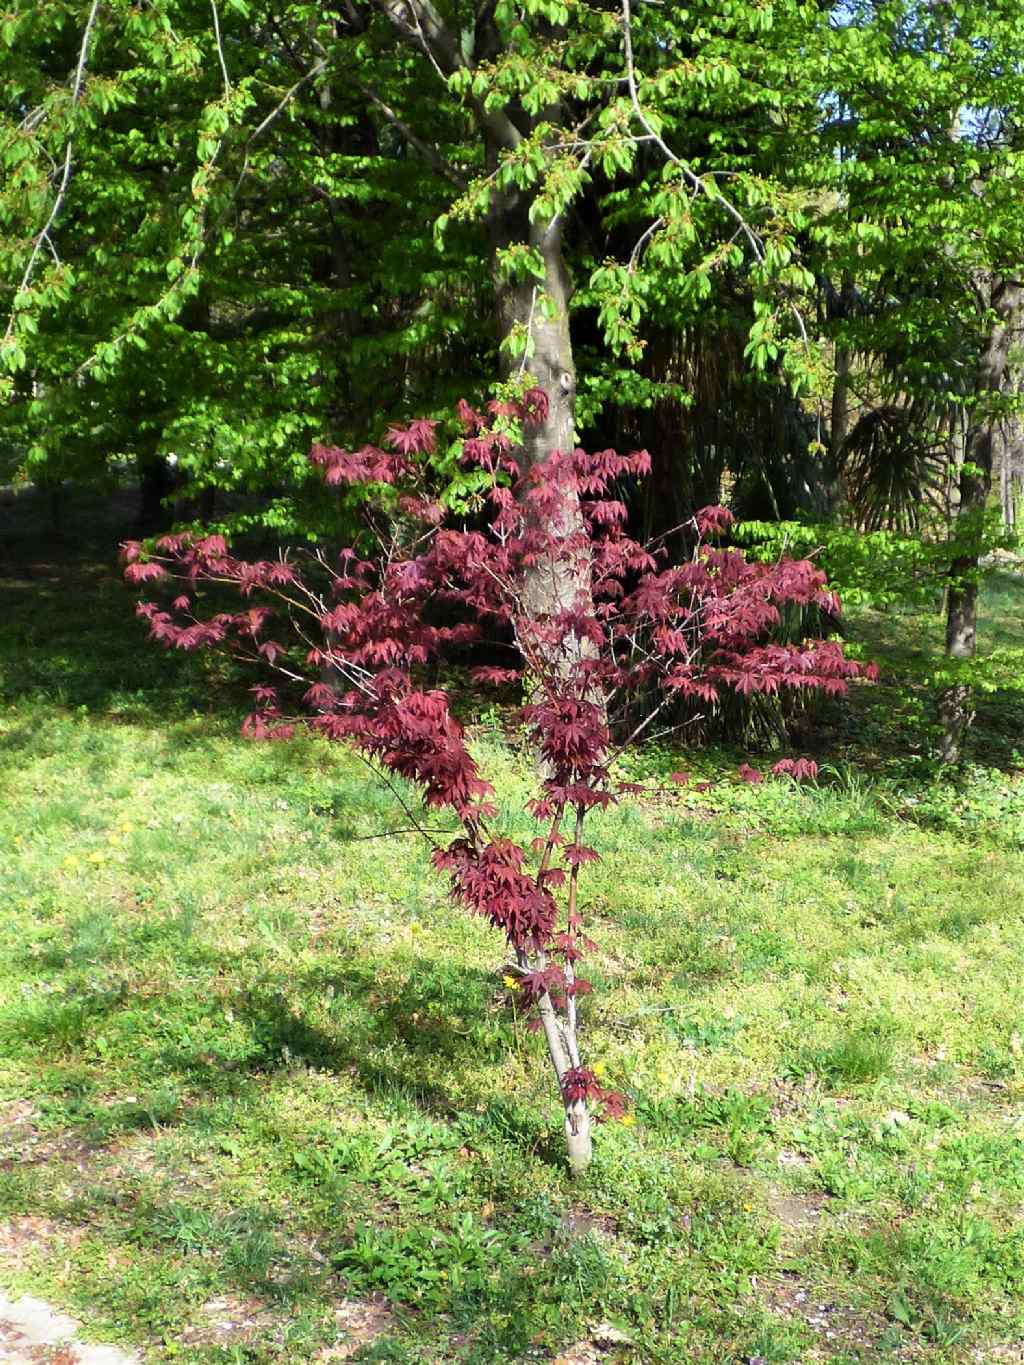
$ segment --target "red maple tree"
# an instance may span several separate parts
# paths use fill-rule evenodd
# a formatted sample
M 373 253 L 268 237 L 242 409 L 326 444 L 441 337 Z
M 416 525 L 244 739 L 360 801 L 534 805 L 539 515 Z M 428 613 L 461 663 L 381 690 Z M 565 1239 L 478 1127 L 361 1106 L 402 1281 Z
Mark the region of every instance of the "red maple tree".
M 831 640 L 775 643 L 771 635 L 787 605 L 839 610 L 821 571 L 807 560 L 750 563 L 741 551 L 713 544 L 733 522 L 727 509 L 708 506 L 693 516 L 693 556 L 678 566 L 628 535 L 623 489 L 649 471 L 647 452 L 556 452 L 524 471 L 516 459 L 517 431 L 543 419 L 547 396 L 537 389 L 480 413 L 461 402 L 462 461 L 487 473 L 484 530 L 457 523 L 437 498 L 430 469 L 437 423 L 423 419 L 389 429 L 383 446 L 350 451 L 316 444 L 310 455 L 329 485 L 361 488 L 369 553 L 346 547 L 332 560 L 319 550 L 254 561 L 237 558 L 220 535 L 175 534 L 123 545 L 126 579 L 135 585 L 172 579 L 182 586 L 172 600 L 138 604 L 152 639 L 173 648 L 223 647 L 277 675 L 279 684 L 259 683 L 242 731 L 254 739 L 287 740 L 298 725 L 356 748 L 371 765 L 415 784 L 425 804 L 452 812 L 462 829 L 445 845 L 428 832 L 435 866 L 447 875 L 453 900 L 501 929 L 512 953 L 511 973 L 546 1039 L 564 1110 L 570 1165 L 580 1171 L 591 1158 L 591 1114 L 621 1115 L 624 1097 L 603 1087 L 581 1059 L 577 1004 L 592 987 L 579 969 L 593 945 L 585 934 L 579 874 L 599 856 L 583 835 L 594 815 L 638 789 L 613 777 L 614 743 L 637 739 L 660 712 L 682 699 L 712 708 L 725 690 L 746 696 L 800 689 L 840 694 L 864 669 Z M 538 759 L 537 793 L 528 805 L 541 830 L 527 847 L 497 828 L 492 784 L 482 774 L 445 689 L 427 686 L 426 674 L 448 651 L 483 641 L 507 649 L 509 663 L 472 670 L 479 686 L 525 685 L 521 720 Z M 209 584 L 230 584 L 244 600 L 240 610 L 220 613 L 207 607 Z M 813 775 L 811 764 L 784 760 L 774 770 L 798 778 Z M 529 587 L 547 575 L 559 590 L 537 596 Z

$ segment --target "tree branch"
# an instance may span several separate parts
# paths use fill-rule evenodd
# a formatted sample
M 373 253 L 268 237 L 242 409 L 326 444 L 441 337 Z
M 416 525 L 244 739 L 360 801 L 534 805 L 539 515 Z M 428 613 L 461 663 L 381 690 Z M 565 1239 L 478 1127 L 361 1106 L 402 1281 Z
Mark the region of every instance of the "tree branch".
M 210 0 L 212 13 L 216 46 L 226 94 L 232 90 L 231 82 L 227 67 L 223 46 L 219 17 L 216 0 Z
M 37 235 L 26 267 L 15 295 L 15 299 L 28 287 L 40 252 L 45 242 L 56 253 L 49 235 L 63 204 L 70 179 L 72 160 L 73 138 L 69 131 L 61 179 L 54 202 L 45 224 Z M 93 0 L 84 31 L 72 89 L 71 100 L 72 110 L 78 104 L 83 83 L 91 33 L 99 7 L 100 0 Z M 3 338 L 5 344 L 13 334 L 15 322 L 15 307 L 13 306 Z
M 436 172 L 459 189 L 465 189 L 467 181 L 448 164 L 434 147 L 418 136 L 400 116 L 371 88 L 358 80 L 353 82 L 367 98 L 424 158 Z
M 385 16 L 400 35 L 426 57 L 444 83 L 456 70 L 473 68 L 463 55 L 461 48 L 430 0 L 373 0 L 375 7 Z M 480 126 L 490 133 L 497 143 L 509 150 L 515 150 L 522 141 L 522 134 L 505 112 L 498 110 L 486 110 L 479 99 L 471 98 L 470 102 Z
M 759 264 L 765 262 L 765 253 L 761 237 L 743 216 L 737 207 L 716 188 L 712 191 L 704 178 L 697 175 L 689 164 L 674 153 L 650 122 L 640 103 L 632 39 L 632 21 L 631 0 L 621 0 L 626 81 L 632 108 L 635 116 L 647 135 L 671 163 L 678 167 L 686 181 L 696 193 L 702 193 L 715 203 L 720 204 L 745 238 Z M 797 306 L 790 301 L 789 306 L 805 348 L 809 348 L 810 342 L 803 319 Z
M 321 58 L 291 86 L 279 102 L 277 106 L 272 110 L 249 136 L 246 143 L 246 149 L 262 134 L 287 106 L 301 88 L 308 82 L 323 72 L 327 64 L 326 59 Z

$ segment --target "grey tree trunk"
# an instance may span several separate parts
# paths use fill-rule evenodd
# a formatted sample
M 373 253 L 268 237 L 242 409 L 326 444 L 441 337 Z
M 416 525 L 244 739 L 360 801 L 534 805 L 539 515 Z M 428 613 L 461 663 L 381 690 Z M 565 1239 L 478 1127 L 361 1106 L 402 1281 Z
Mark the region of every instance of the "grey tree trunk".
M 505 380 L 527 373 L 548 397 L 547 419 L 525 431 L 518 455 L 524 472 L 557 451 L 569 453 L 575 448 L 575 410 L 576 376 L 569 321 L 570 281 L 563 252 L 561 220 L 531 224 L 526 196 L 495 196 L 489 223 L 494 254 L 502 375 Z M 553 556 L 535 566 L 523 588 L 529 617 L 539 620 L 590 601 L 590 565 L 586 555 Z M 500 274 L 497 255 L 503 248 L 526 241 L 539 255 L 544 265 L 544 280 L 506 280 Z M 578 495 L 567 489 L 545 530 L 562 539 L 574 537 L 582 528 Z M 509 346 L 512 340 L 527 347 L 521 352 Z
M 565 1077 L 570 1068 L 579 1065 L 579 1060 L 574 1018 L 570 1030 L 559 1017 L 549 994 L 545 992 L 538 1001 L 538 1011 L 559 1090 L 562 1091 Z M 592 1119 L 584 1099 L 565 1102 L 564 1126 L 570 1170 L 573 1175 L 581 1175 L 589 1165 L 592 1158 Z
M 837 346 L 835 360 L 836 371 L 831 402 L 830 440 L 830 457 L 833 470 L 839 467 L 840 452 L 849 430 L 849 378 L 851 366 L 851 350 L 845 346 Z
M 1000 424 L 997 434 L 996 461 L 999 473 L 1001 505 L 1004 525 L 1011 531 L 1016 527 L 1016 503 L 1024 473 L 1024 421 L 1020 412 L 1014 412 L 1007 415 Z M 1020 395 L 1021 379 L 1019 373 L 1014 373 L 1012 388 Z
M 977 646 L 978 579 L 982 523 L 992 484 L 994 441 L 998 418 L 990 412 L 992 396 L 1004 393 L 1008 383 L 1010 349 L 1021 322 L 1024 286 L 1018 281 L 995 279 L 992 284 L 990 302 L 994 317 L 975 375 L 974 394 L 976 401 L 969 418 L 959 479 L 959 505 L 956 525 L 961 548 L 950 564 L 946 601 L 946 656 L 953 661 L 974 658 Z M 964 681 L 946 688 L 938 702 L 942 728 L 938 757 L 946 764 L 959 762 L 963 740 L 973 717 L 972 688 Z

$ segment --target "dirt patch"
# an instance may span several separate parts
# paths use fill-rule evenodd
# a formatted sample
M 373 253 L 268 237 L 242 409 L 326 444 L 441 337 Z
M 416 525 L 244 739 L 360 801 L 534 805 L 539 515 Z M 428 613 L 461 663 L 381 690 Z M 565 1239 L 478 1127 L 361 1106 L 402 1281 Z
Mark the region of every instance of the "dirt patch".
M 828 1201 L 827 1195 L 819 1194 L 803 1194 L 788 1192 L 773 1191 L 768 1194 L 766 1201 L 768 1209 L 781 1224 L 786 1232 L 801 1233 L 817 1226 L 823 1209 Z
M 598 1232 L 610 1235 L 615 1233 L 617 1226 L 616 1220 L 608 1214 L 597 1213 L 581 1208 L 570 1208 L 560 1220 L 558 1231 L 559 1236 L 569 1239 Z
M 58 1243 L 74 1246 L 78 1245 L 87 1234 L 87 1229 L 70 1224 L 63 1224 L 50 1219 L 28 1215 L 17 1215 L 0 1225 L 0 1260 L 7 1269 L 16 1271 L 27 1267 L 39 1253 L 49 1255 Z
M 114 1143 L 107 1150 L 111 1163 L 107 1174 L 112 1178 L 121 1181 L 148 1177 L 164 1167 L 155 1148 L 156 1133 L 149 1131 L 133 1134 Z
M 32 1149 L 39 1137 L 35 1126 L 36 1110 L 28 1101 L 18 1100 L 0 1107 L 0 1168 L 8 1168 L 32 1160 Z
M 586 1339 L 573 1344 L 555 1358 L 552 1365 L 613 1365 L 622 1358 L 623 1349 L 633 1344 L 631 1338 L 624 1332 L 611 1324 L 602 1323 L 590 1328 L 590 1336 Z
M 335 1343 L 320 1350 L 313 1359 L 318 1365 L 322 1362 L 333 1362 L 349 1360 L 365 1347 L 372 1344 L 391 1330 L 394 1321 L 391 1309 L 383 1298 L 376 1297 L 363 1300 L 343 1300 L 335 1308 L 337 1339 Z
M 811 1166 L 810 1158 L 800 1153 L 786 1149 L 781 1149 L 778 1154 L 778 1165 L 784 1169 L 805 1169 Z
M 76 1165 L 80 1168 L 93 1149 L 81 1141 L 63 1134 L 41 1132 L 36 1123 L 38 1113 L 29 1101 L 19 1100 L 0 1108 L 0 1170 L 57 1160 Z
M 786 1079 L 777 1077 L 772 1079 L 766 1091 L 771 1103 L 770 1117 L 776 1122 L 790 1117 L 803 1111 L 816 1083 L 815 1079 L 810 1075 L 800 1080 Z
M 597 1365 L 600 1359 L 600 1355 L 596 1347 L 589 1340 L 573 1344 L 554 1359 L 553 1365 Z
M 199 1309 L 193 1321 L 182 1331 L 179 1340 L 181 1345 L 225 1348 L 250 1344 L 257 1340 L 266 1341 L 280 1330 L 279 1316 L 272 1311 L 264 1301 L 254 1296 L 245 1298 L 227 1295 L 210 1300 Z
M 829 1361 L 844 1353 L 854 1354 L 872 1349 L 888 1325 L 880 1315 L 861 1311 L 848 1304 L 844 1304 L 818 1291 L 809 1290 L 800 1277 L 794 1274 L 770 1281 L 758 1281 L 757 1289 L 760 1301 L 775 1314 L 800 1323 L 810 1331 L 815 1339 L 814 1344 L 801 1359 L 805 1361 Z

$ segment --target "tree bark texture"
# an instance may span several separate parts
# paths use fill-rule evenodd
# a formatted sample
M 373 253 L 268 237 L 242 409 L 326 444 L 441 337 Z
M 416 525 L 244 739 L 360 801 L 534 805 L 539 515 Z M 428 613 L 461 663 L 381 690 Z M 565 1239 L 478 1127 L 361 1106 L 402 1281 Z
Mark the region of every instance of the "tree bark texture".
M 1010 375 L 1010 350 L 1021 322 L 1024 287 L 1019 281 L 996 279 L 992 284 L 990 304 L 994 316 L 975 375 L 974 392 L 975 404 L 969 418 L 959 479 L 958 530 L 968 539 L 950 565 L 946 604 L 945 656 L 952 660 L 968 660 L 976 655 L 981 525 L 992 486 L 994 447 L 998 418 L 986 409 L 986 400 L 1005 392 Z M 940 697 L 939 710 L 942 727 L 939 756 L 943 764 L 959 762 L 963 739 L 974 715 L 970 686 L 962 682 L 949 687 Z
M 576 376 L 568 313 L 571 289 L 563 253 L 560 224 L 530 224 L 526 204 L 498 195 L 491 214 L 491 237 L 495 260 L 495 282 L 503 379 L 513 378 L 519 373 L 528 374 L 548 397 L 547 419 L 525 430 L 518 457 L 525 472 L 557 451 L 569 453 L 575 448 L 575 408 Z M 523 587 L 528 617 L 539 620 L 589 602 L 590 588 L 589 562 L 581 555 L 552 556 L 538 564 Z M 539 252 L 545 268 L 544 280 L 505 280 L 499 275 L 498 251 L 524 239 Z M 562 539 L 576 535 L 582 527 L 578 495 L 567 488 L 545 530 Z M 529 353 L 518 356 L 507 344 L 512 337 L 530 340 Z

